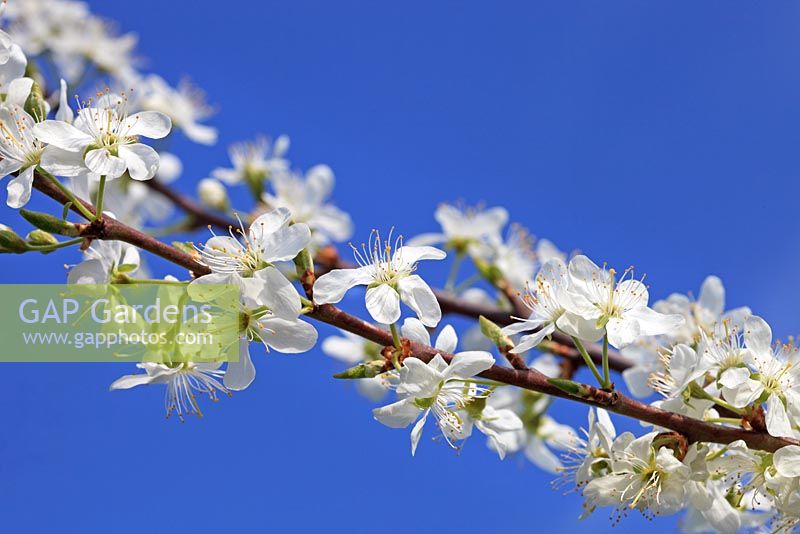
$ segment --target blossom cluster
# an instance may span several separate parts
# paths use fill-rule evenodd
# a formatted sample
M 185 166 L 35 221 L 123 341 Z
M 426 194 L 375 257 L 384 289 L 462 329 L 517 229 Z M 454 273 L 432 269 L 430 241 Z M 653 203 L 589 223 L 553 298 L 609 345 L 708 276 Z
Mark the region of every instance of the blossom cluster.
M 217 283 L 237 286 L 240 298 L 226 304 L 237 318 L 237 360 L 229 362 L 145 362 L 110 385 L 117 391 L 143 385 L 164 385 L 166 415 L 203 415 L 201 394 L 212 400 L 250 388 L 257 374 L 252 347 L 285 354 L 306 353 L 319 343 L 323 352 L 349 367 L 336 377 L 354 379 L 359 392 L 375 404 L 373 418 L 389 428 L 410 428 L 411 455 L 417 454 L 425 430 L 459 452 L 474 433 L 485 436 L 486 446 L 503 459 L 517 454 L 576 489 L 584 498 L 584 517 L 601 507 L 612 507 L 620 518 L 634 508 L 649 517 L 685 512 L 681 525 L 687 532 L 793 529 L 800 521 L 800 352 L 791 344 L 776 342 L 769 324 L 745 306 L 726 311 L 724 286 L 715 275 L 704 280 L 697 298 L 677 293 L 651 304 L 649 288 L 632 268 L 617 270 L 579 253 L 565 254 L 547 239 L 535 239 L 502 208 L 441 204 L 433 214 L 441 229 L 405 240 L 394 232 L 371 231 L 363 245 L 351 246 L 354 264 L 335 250 L 355 234 L 351 216 L 332 202 L 334 170 L 323 163 L 301 171 L 288 158 L 290 142 L 286 135 L 234 143 L 229 147 L 229 163 L 220 164 L 195 186 L 199 202 L 177 203 L 188 215 L 176 222 L 173 184 L 183 172 L 180 158 L 164 149 L 176 131 L 197 144 L 216 144 L 219 132 L 206 122 L 213 114 L 201 90 L 184 81 L 174 88 L 158 75 L 141 71 L 135 56 L 136 36 L 117 33 L 113 25 L 91 13 L 85 3 L 68 0 L 13 0 L 5 7 L 0 34 L 0 175 L 8 178 L 7 203 L 37 228 L 22 240 L 9 226 L 0 225 L 0 253 L 50 252 L 79 245 L 79 261 L 65 274 L 69 284 L 166 284 L 182 287 L 193 300 L 212 301 Z M 743 440 L 690 440 L 675 428 L 642 422 L 640 433 L 618 432 L 611 417 L 614 407 L 590 409 L 586 428 L 579 431 L 554 418 L 552 389 L 515 387 L 492 376 L 540 377 L 568 397 L 586 401 L 586 391 L 622 395 L 610 377 L 609 360 L 617 357 L 627 392 L 656 408 L 709 428 L 736 429 L 783 446 L 753 447 Z M 153 278 L 141 246 L 83 232 L 111 220 L 154 235 L 184 234 L 216 221 L 197 242 L 175 241 L 171 250 L 202 270 Z M 459 335 L 452 324 L 443 325 L 444 300 L 506 318 L 501 326 L 484 317 Z M 68 199 L 60 217 L 23 210 L 38 184 L 49 183 Z M 342 331 L 318 330 L 311 322 L 322 309 L 344 314 L 336 304 L 365 311 L 366 320 L 333 321 Z M 452 270 L 438 292 L 425 268 L 448 262 Z M 234 208 L 228 191 L 241 187 L 249 193 L 253 205 L 244 211 Z M 591 371 L 598 387 L 575 382 L 577 365 Z M 69 208 L 84 220 L 79 224 L 68 220 Z M 93 96 L 73 99 L 69 90 Z M 73 238 L 62 242 L 49 232 Z

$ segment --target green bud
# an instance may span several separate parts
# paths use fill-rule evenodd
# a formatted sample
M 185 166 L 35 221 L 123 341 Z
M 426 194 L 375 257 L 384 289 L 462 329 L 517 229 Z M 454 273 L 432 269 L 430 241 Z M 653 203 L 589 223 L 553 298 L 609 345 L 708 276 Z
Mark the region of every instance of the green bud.
M 32 231 L 27 235 L 26 240 L 30 245 L 37 246 L 49 246 L 58 244 L 58 240 L 51 234 L 40 229 L 37 229 Z
M 24 110 L 33 117 L 36 122 L 40 122 L 45 120 L 47 116 L 47 108 L 46 101 L 42 93 L 41 87 L 38 82 L 34 82 L 29 96 L 24 106 Z
M 589 396 L 589 389 L 584 385 L 570 380 L 558 378 L 548 378 L 549 383 L 559 389 L 573 396 L 584 398 Z
M 493 342 L 501 352 L 509 352 L 513 349 L 514 344 L 508 336 L 503 333 L 501 328 L 496 324 L 483 316 L 479 316 L 480 329 L 484 336 Z
M 341 379 L 351 379 L 372 378 L 384 372 L 385 362 L 382 360 L 375 360 L 363 363 L 350 368 L 340 373 L 333 375 L 334 378 Z
M 25 241 L 10 228 L 4 225 L 0 225 L 0 253 L 23 253 L 28 250 L 28 246 Z
M 294 259 L 295 264 L 298 277 L 302 279 L 306 272 L 314 272 L 314 264 L 313 259 L 308 249 L 302 249 Z
M 26 220 L 39 229 L 56 234 L 72 237 L 78 237 L 80 234 L 80 228 L 75 224 L 46 213 L 36 212 L 20 208 L 19 212 Z

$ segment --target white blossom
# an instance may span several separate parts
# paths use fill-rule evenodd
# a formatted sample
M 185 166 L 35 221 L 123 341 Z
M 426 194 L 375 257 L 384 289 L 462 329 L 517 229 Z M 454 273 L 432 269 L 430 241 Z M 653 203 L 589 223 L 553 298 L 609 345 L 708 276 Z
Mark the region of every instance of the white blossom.
M 159 166 L 159 155 L 153 148 L 138 141 L 140 136 L 158 139 L 168 136 L 171 126 L 170 118 L 162 113 L 153 111 L 144 111 L 128 116 L 126 96 L 107 94 L 98 99 L 96 105 L 90 104 L 80 109 L 73 124 L 57 120 L 48 120 L 34 125 L 34 135 L 48 145 L 42 156 L 42 166 L 51 173 L 62 176 L 78 176 L 85 173 L 87 168 L 94 173 L 112 179 L 117 178 L 127 171 L 133 180 L 150 180 L 156 173 Z
M 314 301 L 319 304 L 336 303 L 341 301 L 347 291 L 358 285 L 367 285 L 366 300 L 367 309 L 375 321 L 384 324 L 392 324 L 398 321 L 401 315 L 400 304 L 401 300 L 416 312 L 423 325 L 435 327 L 441 319 L 441 308 L 432 290 L 420 276 L 413 274 L 419 261 L 429 259 L 442 260 L 447 255 L 441 250 L 428 246 L 403 246 L 400 237 L 392 250 L 391 233 L 387 241 L 382 242 L 378 233 L 374 230 L 370 236 L 369 244 L 362 245 L 362 251 L 354 250 L 359 267 L 351 269 L 335 269 L 321 276 L 316 282 L 314 288 Z

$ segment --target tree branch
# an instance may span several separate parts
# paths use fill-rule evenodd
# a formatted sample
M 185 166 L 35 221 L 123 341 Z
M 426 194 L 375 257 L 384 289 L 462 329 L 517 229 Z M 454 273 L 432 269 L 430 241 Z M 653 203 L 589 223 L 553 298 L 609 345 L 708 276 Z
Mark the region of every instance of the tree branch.
M 613 412 L 681 433 L 691 442 L 707 442 L 727 444 L 737 440 L 744 440 L 748 447 L 771 452 L 790 444 L 798 444 L 793 440 L 774 437 L 766 433 L 712 424 L 657 408 L 626 397 L 615 391 L 609 392 L 586 385 L 582 386 L 585 393 L 579 397 L 571 395 L 551 384 L 545 375 L 535 370 L 521 370 L 495 365 L 478 376 L 484 378 L 557 397 L 604 408 Z M 141 248 L 188 269 L 195 276 L 207 274 L 211 271 L 193 256 L 159 241 L 148 235 L 111 218 L 102 217 L 99 221 L 89 224 L 84 235 L 87 239 L 120 240 Z M 391 334 L 332 305 L 316 306 L 307 316 L 350 332 L 385 346 L 393 345 Z M 37 174 L 34 180 L 34 188 L 65 205 L 70 199 L 46 178 Z M 428 362 L 438 353 L 449 363 L 454 356 L 415 342 L 409 342 L 411 356 Z M 94 206 L 82 200 L 84 206 L 94 214 Z M 458 306 L 463 308 L 467 304 L 459 302 Z

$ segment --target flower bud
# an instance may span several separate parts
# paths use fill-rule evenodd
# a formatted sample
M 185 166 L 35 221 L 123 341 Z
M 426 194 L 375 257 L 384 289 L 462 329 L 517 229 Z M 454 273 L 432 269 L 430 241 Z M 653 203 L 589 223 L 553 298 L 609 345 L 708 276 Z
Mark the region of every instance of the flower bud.
M 483 335 L 493 342 L 503 354 L 513 351 L 514 344 L 510 338 L 502 332 L 502 329 L 496 324 L 483 316 L 479 316 L 480 329 Z
M 58 244 L 58 240 L 51 234 L 40 229 L 36 229 L 29 233 L 26 238 L 27 243 L 34 246 L 49 246 L 53 245 Z
M 227 191 L 224 185 L 216 179 L 210 178 L 204 178 L 198 185 L 198 195 L 202 204 L 212 209 L 223 211 L 227 210 L 229 203 Z
M 20 208 L 19 212 L 26 220 L 36 227 L 44 231 L 71 237 L 78 237 L 81 231 L 78 225 L 46 213 L 36 212 Z
M 357 365 L 346 370 L 341 373 L 335 374 L 333 378 L 342 379 L 351 379 L 372 378 L 384 372 L 386 363 L 384 360 L 375 360 Z
M 24 108 L 25 111 L 38 122 L 45 120 L 49 111 L 49 107 L 42 93 L 41 86 L 38 82 L 34 82 L 32 86 L 31 91 L 25 103 Z
M 9 227 L 5 225 L 0 224 L 0 253 L 22 253 L 27 251 L 28 247 L 24 240 Z

